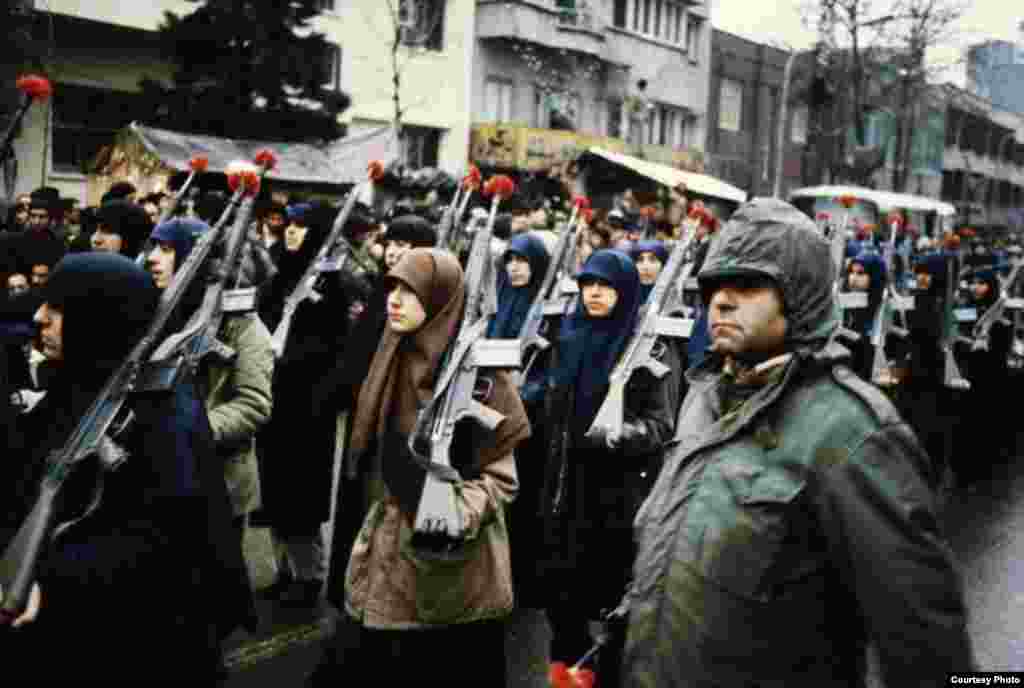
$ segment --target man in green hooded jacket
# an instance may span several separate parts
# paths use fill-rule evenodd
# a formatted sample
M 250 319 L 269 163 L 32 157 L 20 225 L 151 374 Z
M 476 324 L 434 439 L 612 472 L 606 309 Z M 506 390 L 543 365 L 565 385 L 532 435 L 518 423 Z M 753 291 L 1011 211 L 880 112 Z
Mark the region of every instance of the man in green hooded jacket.
M 926 485 L 930 462 L 914 434 L 883 395 L 844 366 L 849 353 L 833 340 L 840 321 L 832 290 L 835 279 L 828 244 L 800 211 L 779 200 L 758 199 L 740 208 L 711 247 L 698 279 L 709 311 L 710 351 L 704 363 L 688 372 L 690 386 L 662 472 L 635 522 L 638 550 L 631 592 L 623 674 L 627 688 L 820 688 L 864 686 L 866 646 L 875 645 L 885 686 L 943 685 L 948 672 L 969 670 L 973 664 L 960 577 L 938 532 L 934 496 Z

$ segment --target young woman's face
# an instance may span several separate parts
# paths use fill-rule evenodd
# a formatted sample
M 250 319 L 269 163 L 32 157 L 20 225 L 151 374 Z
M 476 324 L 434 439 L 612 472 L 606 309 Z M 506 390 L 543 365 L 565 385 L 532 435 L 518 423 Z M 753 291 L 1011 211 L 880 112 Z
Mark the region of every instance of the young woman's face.
M 393 331 L 399 334 L 405 334 L 415 332 L 426 322 L 426 312 L 417 294 L 410 288 L 402 282 L 397 282 L 388 295 L 387 304 L 388 327 Z
M 285 247 L 288 252 L 297 252 L 301 248 L 309 228 L 291 222 L 285 230 Z
M 868 291 L 870 284 L 870 277 L 860 263 L 852 263 L 849 269 L 848 282 L 850 290 L 863 291 Z
M 656 254 L 648 251 L 644 251 L 637 257 L 636 266 L 638 271 L 641 284 L 646 286 L 653 285 L 657 280 L 663 266 L 662 262 Z
M 987 298 L 991 291 L 990 283 L 984 281 L 976 280 L 971 283 L 971 290 L 973 295 L 976 300 L 981 300 Z
M 529 261 L 525 257 L 515 254 L 510 254 L 506 261 L 506 269 L 511 286 L 516 288 L 525 287 L 530 283 L 531 276 L 531 270 Z
M 589 279 L 581 282 L 580 286 L 584 307 L 589 317 L 594 318 L 607 318 L 611 316 L 618 301 L 618 293 L 612 285 L 600 280 Z

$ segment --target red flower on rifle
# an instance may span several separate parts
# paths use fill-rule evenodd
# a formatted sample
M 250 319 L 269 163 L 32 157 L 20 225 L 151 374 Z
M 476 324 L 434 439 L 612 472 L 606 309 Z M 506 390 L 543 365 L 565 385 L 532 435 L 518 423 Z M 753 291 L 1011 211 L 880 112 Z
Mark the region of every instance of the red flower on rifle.
M 257 165 L 268 171 L 275 168 L 277 161 L 276 155 L 270 149 L 262 149 L 255 156 L 254 160 Z
M 688 214 L 688 218 L 698 221 L 700 225 L 706 227 L 712 232 L 717 231 L 719 224 L 718 219 L 714 216 L 713 212 L 709 209 L 700 201 L 696 201 L 691 204 Z
M 857 200 L 855 196 L 848 194 L 840 196 L 836 201 L 845 208 L 850 209 L 856 204 Z
M 377 159 L 368 163 L 368 177 L 371 181 L 376 182 L 383 178 L 385 174 L 385 169 L 383 163 Z
M 580 210 L 591 209 L 591 202 L 589 198 L 585 196 L 575 196 L 573 199 L 574 206 Z
M 549 667 L 549 683 L 552 688 L 593 688 L 596 684 L 596 675 L 591 669 L 583 669 L 569 668 L 564 662 L 552 662 Z
M 471 165 L 468 172 L 464 178 L 463 183 L 464 188 L 471 189 L 477 189 L 480 187 L 482 180 L 482 175 L 478 167 L 474 165 Z
M 45 77 L 39 75 L 29 74 L 19 77 L 16 81 L 16 87 L 26 95 L 33 99 L 45 100 L 51 96 L 53 91 L 51 82 Z
M 586 223 L 588 225 L 592 224 L 594 214 L 592 209 L 588 207 L 583 209 L 581 213 L 583 219 Z
M 189 165 L 190 169 L 198 174 L 205 172 L 208 168 L 209 164 L 208 158 L 204 156 L 195 156 L 190 160 Z
M 831 220 L 831 215 L 826 212 L 819 212 L 816 217 L 817 221 L 822 222 L 827 222 Z
M 887 217 L 887 223 L 891 226 L 895 225 L 895 229 L 898 231 L 902 229 L 905 225 L 905 220 L 902 214 L 897 212 L 891 212 Z
M 247 195 L 254 196 L 258 194 L 260 187 L 260 180 L 259 169 L 252 164 L 245 161 L 236 161 L 229 164 L 226 170 L 227 180 L 228 185 L 232 192 L 237 192 L 239 188 L 243 188 Z
M 959 235 L 963 238 L 973 238 L 977 236 L 976 230 L 970 227 L 964 227 L 959 230 Z
M 508 175 L 496 175 L 488 180 L 483 189 L 484 196 L 496 196 L 500 199 L 506 199 L 512 196 L 515 192 L 516 187 L 514 182 Z

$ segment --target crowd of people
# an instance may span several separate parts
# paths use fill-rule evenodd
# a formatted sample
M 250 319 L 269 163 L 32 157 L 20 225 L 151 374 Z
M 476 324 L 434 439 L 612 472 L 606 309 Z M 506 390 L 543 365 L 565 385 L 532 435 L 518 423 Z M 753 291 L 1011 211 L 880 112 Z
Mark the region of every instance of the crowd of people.
M 351 250 L 343 266 L 319 270 L 315 298 L 301 303 L 281 351 L 272 345 L 289 297 L 309 271 L 339 212 L 331 203 L 300 197 L 260 204 L 226 283 L 259 291 L 258 305 L 226 314 L 218 337 L 230 355 L 210 356 L 169 393 L 132 395 L 133 420 L 107 432 L 120 460 L 80 465 L 57 506 L 63 523 L 44 551 L 28 603 L 0 639 L 5 650 L 57 649 L 78 667 L 101 666 L 108 684 L 127 685 L 169 652 L 160 672 L 202 686 L 223 679 L 223 642 L 234 631 L 259 627 L 242 545 L 247 528 L 269 527 L 279 557 L 277 582 L 259 593 L 301 609 L 329 601 L 340 613 L 316 670 L 295 685 L 333 686 L 363 675 L 394 685 L 443 666 L 445 685 L 505 685 L 505 621 L 516 607 L 544 609 L 549 623 L 552 685 L 582 685 L 596 672 L 598 686 L 861 686 L 867 646 L 875 646 L 885 685 L 917 685 L 973 666 L 961 580 L 938 523 L 945 493 L 981 477 L 996 456 L 1013 451 L 1008 425 L 992 418 L 995 386 L 1007 377 L 1014 350 L 1013 326 L 997 321 L 986 348 L 972 345 L 972 324 L 1001 297 L 1016 247 L 991 247 L 969 237 L 900 238 L 894 255 L 883 235 L 852 235 L 837 266 L 827 228 L 783 201 L 755 198 L 723 221 L 680 188 L 659 207 L 640 206 L 628 191 L 601 209 L 580 208 L 571 260 L 555 267 L 576 287 L 552 298 L 542 333 L 551 346 L 530 352 L 528 369 L 485 369 L 473 397 L 503 419 L 493 431 L 459 420 L 444 484 L 461 515 L 456 546 L 428 548 L 414 540 L 413 525 L 426 480 L 438 473 L 411 448 L 418 413 L 433 397 L 464 313 L 467 291 L 462 226 L 449 246 L 437 245 L 447 198 L 355 206 L 342 230 Z M 47 187 L 18 198 L 0 235 L 2 433 L 0 546 L 10 541 L 32 507 L 51 452 L 62 446 L 96 395 L 145 330 L 181 266 L 228 206 L 227 195 L 208 191 L 171 212 L 172 195 L 139 196 L 130 184 L 117 184 L 95 208 L 82 208 Z M 519 194 L 492 224 L 497 311 L 488 315 L 487 338 L 517 339 L 537 299 L 573 203 L 568 192 L 553 201 Z M 689 337 L 660 333 L 652 355 L 662 373 L 638 367 L 625 388 L 621 432 L 595 432 L 595 419 L 671 253 L 692 236 L 685 259 L 697 289 L 679 283 L 663 314 L 692 321 Z M 876 312 L 896 292 L 915 296 L 901 331 L 884 340 L 885 381 L 875 380 Z M 207 282 L 192 283 L 165 329 L 180 332 L 201 306 Z M 950 389 L 946 345 L 971 389 Z M 867 307 L 840 309 L 840 296 L 865 291 Z M 33 669 L 42 679 L 69 666 L 56 662 Z M 103 475 L 103 498 L 87 508 Z

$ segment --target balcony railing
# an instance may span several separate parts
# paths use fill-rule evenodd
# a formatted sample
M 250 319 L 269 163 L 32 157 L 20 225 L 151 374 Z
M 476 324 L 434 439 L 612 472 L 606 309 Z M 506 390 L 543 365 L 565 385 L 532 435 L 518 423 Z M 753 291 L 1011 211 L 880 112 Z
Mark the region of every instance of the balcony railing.
M 596 14 L 593 9 L 583 2 L 575 2 L 563 0 L 553 0 L 553 4 L 558 11 L 558 23 L 563 26 L 573 27 L 589 31 L 595 31 L 599 29 Z

